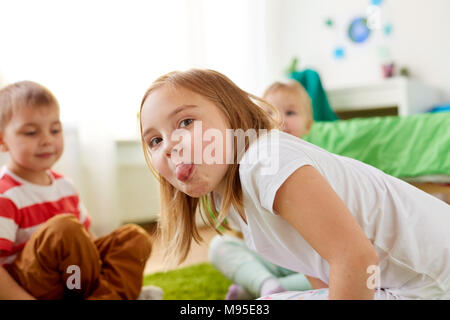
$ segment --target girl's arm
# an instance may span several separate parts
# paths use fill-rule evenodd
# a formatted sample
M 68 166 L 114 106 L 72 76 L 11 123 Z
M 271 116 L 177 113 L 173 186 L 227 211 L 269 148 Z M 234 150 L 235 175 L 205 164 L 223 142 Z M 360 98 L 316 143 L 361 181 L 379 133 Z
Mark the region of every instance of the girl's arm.
M 16 282 L 4 268 L 0 265 L 0 300 L 34 300 L 36 299 L 32 296 Z
M 375 289 L 368 289 L 367 282 L 369 275 L 366 269 L 371 265 L 378 265 L 378 256 L 373 246 L 357 222 L 343 202 L 320 173 L 310 165 L 297 169 L 283 184 L 277 191 L 273 206 L 274 211 L 282 217 L 295 228 L 302 236 L 330 265 L 329 292 L 330 299 L 373 299 Z

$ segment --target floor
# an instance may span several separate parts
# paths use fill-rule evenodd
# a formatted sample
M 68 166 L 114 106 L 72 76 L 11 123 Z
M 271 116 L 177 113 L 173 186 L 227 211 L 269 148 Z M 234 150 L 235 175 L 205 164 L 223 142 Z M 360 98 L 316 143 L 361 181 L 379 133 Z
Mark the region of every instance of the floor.
M 208 245 L 210 241 L 217 233 L 210 228 L 203 227 L 199 229 L 200 234 L 204 241 L 204 242 L 200 245 L 193 241 L 190 252 L 186 260 L 181 264 L 177 268 L 208 261 Z M 154 239 L 153 240 L 153 249 L 150 257 L 146 265 L 145 269 L 144 274 L 149 274 L 151 273 L 163 271 L 163 249 L 161 244 L 158 239 L 154 236 L 153 227 L 150 227 L 145 229 L 147 229 Z M 168 270 L 175 268 L 168 268 Z

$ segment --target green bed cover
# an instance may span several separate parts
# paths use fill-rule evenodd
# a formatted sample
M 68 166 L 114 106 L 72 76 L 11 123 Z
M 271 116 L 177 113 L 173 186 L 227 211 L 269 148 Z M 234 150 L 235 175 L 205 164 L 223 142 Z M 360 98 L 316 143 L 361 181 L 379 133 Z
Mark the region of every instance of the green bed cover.
M 315 122 L 310 132 L 304 139 L 333 153 L 356 159 L 376 167 L 388 174 L 401 178 L 411 178 L 423 176 L 446 175 L 450 176 L 450 113 L 421 114 L 402 117 L 385 117 L 359 118 L 348 120 L 341 120 L 333 122 Z

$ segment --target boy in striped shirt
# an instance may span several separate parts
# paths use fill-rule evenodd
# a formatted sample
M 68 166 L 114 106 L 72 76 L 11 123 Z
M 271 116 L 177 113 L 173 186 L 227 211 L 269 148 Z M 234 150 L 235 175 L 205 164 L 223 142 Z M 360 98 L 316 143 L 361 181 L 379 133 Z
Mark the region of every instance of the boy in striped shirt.
M 80 200 L 76 188 L 65 178 L 51 169 L 63 152 L 63 140 L 62 127 L 59 117 L 59 106 L 57 100 L 47 88 L 30 81 L 21 81 L 8 86 L 0 90 L 0 150 L 10 154 L 10 162 L 0 170 L 0 299 L 59 299 L 71 297 L 85 299 L 136 299 L 141 291 L 144 267 L 151 251 L 151 242 L 148 234 L 141 228 L 135 225 L 126 225 L 105 236 L 95 239 L 89 231 L 91 220 Z

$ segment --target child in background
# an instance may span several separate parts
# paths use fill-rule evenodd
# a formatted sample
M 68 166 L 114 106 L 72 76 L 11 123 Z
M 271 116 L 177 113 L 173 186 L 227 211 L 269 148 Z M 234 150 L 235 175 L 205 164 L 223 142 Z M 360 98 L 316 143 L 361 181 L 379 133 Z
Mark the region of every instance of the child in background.
M 0 90 L 0 147 L 3 152 L 9 152 L 10 162 L 1 169 L 0 178 L 0 299 L 55 299 L 70 298 L 93 299 L 137 299 L 139 294 L 148 295 L 148 288 L 141 292 L 144 268 L 151 251 L 151 241 L 146 231 L 136 225 L 126 225 L 105 236 L 95 239 L 89 231 L 91 220 L 80 200 L 76 189 L 66 178 L 50 169 L 63 153 L 63 131 L 59 116 L 59 106 L 57 100 L 49 90 L 39 84 L 29 81 L 22 81 L 10 85 Z
M 294 80 L 291 80 L 285 83 L 281 82 L 275 82 L 266 89 L 263 95 L 263 99 L 276 108 L 281 116 L 281 129 L 285 132 L 300 138 L 308 134 L 313 123 L 313 115 L 311 99 L 306 91 L 300 83 Z M 270 114 L 271 110 L 267 110 Z
M 214 226 L 223 224 L 225 218 L 240 227 L 248 247 L 273 263 L 324 282 L 330 289 L 320 289 L 320 295 L 330 299 L 450 299 L 450 210 L 447 204 L 412 186 L 373 167 L 355 160 L 330 153 L 299 138 L 279 131 L 277 125 L 255 101 L 264 102 L 242 90 L 226 77 L 216 71 L 195 69 L 184 72 L 172 72 L 157 79 L 146 92 L 142 101 L 140 114 L 142 139 L 145 157 L 160 183 L 161 211 L 159 225 L 167 259 L 178 258 L 178 263 L 187 257 L 192 239 L 201 241 L 196 224 L 196 209 Z M 228 144 L 236 140 L 230 132 L 236 134 L 254 132 L 257 139 L 230 149 Z M 216 161 L 189 161 L 199 156 L 206 157 L 213 149 Z M 211 203 L 217 223 L 210 217 L 206 206 Z M 196 134 L 199 128 L 205 135 Z
M 242 239 L 243 235 L 240 231 L 233 234 L 217 235 L 211 240 L 209 248 L 209 258 L 212 264 L 224 274 L 233 283 L 228 290 L 225 299 L 230 300 L 239 300 L 252 299 L 285 291 L 304 291 L 312 289 L 311 284 L 304 275 L 278 266 L 268 261 L 247 247 Z M 308 133 L 313 123 L 312 108 L 311 100 L 302 85 L 296 81 L 284 82 L 275 82 L 266 89 L 262 98 L 278 110 L 282 130 L 300 138 Z M 312 280 L 315 290 L 325 286 L 321 283 L 316 283 Z M 269 114 L 273 112 L 270 108 L 265 109 Z

